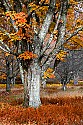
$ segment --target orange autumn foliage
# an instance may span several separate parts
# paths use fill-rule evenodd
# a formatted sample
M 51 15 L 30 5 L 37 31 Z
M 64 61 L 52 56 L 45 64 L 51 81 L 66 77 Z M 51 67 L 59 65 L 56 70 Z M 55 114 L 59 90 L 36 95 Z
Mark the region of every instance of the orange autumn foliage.
M 24 24 L 27 22 L 26 18 L 27 16 L 28 15 L 23 12 L 17 13 L 13 11 L 13 12 L 10 11 L 5 13 L 6 17 L 10 17 L 8 18 L 9 20 L 12 16 L 12 18 L 15 22 L 15 25 L 20 26 L 26 25 Z
M 28 59 L 29 60 L 37 57 L 37 55 L 32 53 L 33 52 L 26 51 L 25 52 L 19 55 L 18 58 L 22 58 L 24 60 Z
M 18 27 L 19 27 L 17 32 L 15 33 L 10 33 L 10 37 L 11 41 L 10 39 L 9 42 L 19 40 L 26 39 L 28 43 L 29 42 L 32 42 L 33 37 L 34 33 L 30 25 L 28 24 L 27 23 L 27 19 L 26 21 L 27 15 L 27 14 L 23 12 L 15 13 L 17 12 L 11 11 L 13 12 L 10 11 L 8 12 L 5 13 L 5 14 L 8 20 L 10 20 L 10 18 L 12 18 L 14 22 L 14 24 Z M 23 33 L 23 28 L 25 30 Z
M 48 78 L 55 78 L 55 75 L 53 73 L 53 69 L 52 68 L 48 68 L 44 73 L 44 77 L 45 79 Z

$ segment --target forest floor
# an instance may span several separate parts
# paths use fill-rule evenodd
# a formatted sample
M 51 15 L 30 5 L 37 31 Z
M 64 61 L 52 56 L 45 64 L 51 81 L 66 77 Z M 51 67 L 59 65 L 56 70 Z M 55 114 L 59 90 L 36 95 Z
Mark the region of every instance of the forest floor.
M 83 125 L 83 85 L 68 85 L 66 91 L 64 91 L 62 90 L 62 86 L 57 84 L 55 85 L 48 85 L 44 88 L 41 88 L 41 92 L 40 93 L 42 105 L 39 108 L 35 109 L 30 107 L 28 108 L 23 107 L 23 86 L 21 85 L 16 85 L 13 87 L 12 88 L 10 93 L 6 92 L 5 89 L 5 85 L 1 85 L 0 83 L 0 125 Z

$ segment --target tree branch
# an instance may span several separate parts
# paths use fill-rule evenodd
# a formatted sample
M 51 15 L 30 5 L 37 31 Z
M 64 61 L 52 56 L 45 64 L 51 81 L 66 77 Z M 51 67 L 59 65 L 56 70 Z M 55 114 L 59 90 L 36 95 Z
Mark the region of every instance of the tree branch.
M 83 29 L 83 26 L 79 28 L 75 31 L 74 32 L 74 33 L 69 36 L 70 37 L 66 39 L 64 43 L 65 43 L 69 40 L 74 36 L 78 34 L 77 33 Z
M 43 64 L 45 64 L 49 58 L 57 54 L 60 50 L 62 46 L 62 42 L 64 41 L 65 31 L 66 23 L 67 9 L 68 1 L 62 1 L 61 3 L 62 9 L 60 18 L 62 21 L 62 23 L 59 23 L 58 32 L 58 36 L 57 40 L 56 45 L 52 51 L 50 52 L 45 61 Z
M 10 37 L 9 33 L 4 29 L 0 27 L 0 31 L 1 31 L 7 35 L 9 37 Z
M 3 4 L 6 10 L 6 11 L 10 11 L 10 10 L 9 6 L 8 6 L 6 1 L 4 0 L 3 0 Z
M 41 58 L 50 45 L 53 39 L 54 34 L 52 33 L 51 33 L 50 37 L 47 43 L 43 49 L 41 53 L 40 58 Z M 61 16 L 62 6 L 61 6 L 58 17 L 55 27 L 53 32 L 56 30 L 57 30 L 59 22 Z M 54 44 L 54 46 L 55 46 L 55 45 Z
M 46 17 L 43 24 L 39 34 L 39 38 L 40 38 L 41 46 L 43 42 L 47 32 L 47 33 L 54 13 L 55 3 L 56 3 L 56 0 L 51 0 L 50 6 L 46 15 Z M 51 9 L 53 9 L 51 10 Z M 53 11 L 52 11 L 53 10 Z
M 0 46 L 0 48 L 2 51 L 10 53 L 10 51 Z M 1 39 L 0 42 L 2 42 Z

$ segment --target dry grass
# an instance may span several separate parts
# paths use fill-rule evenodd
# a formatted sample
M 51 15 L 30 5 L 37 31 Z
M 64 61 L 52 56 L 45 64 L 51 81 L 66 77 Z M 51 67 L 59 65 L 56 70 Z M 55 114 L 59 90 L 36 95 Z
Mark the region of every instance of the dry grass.
M 14 84 L 16 85 L 11 85 L 11 88 L 23 88 L 23 84 Z M 0 89 L 5 89 L 6 88 L 6 84 L 0 84 Z
M 6 84 L 0 84 L 0 89 L 6 88 Z
M 16 90 L 12 90 L 10 94 L 6 92 L 0 92 L 0 125 L 82 125 L 83 123 L 83 96 L 78 96 L 75 95 L 71 97 L 72 96 L 67 97 L 69 96 L 61 97 L 64 95 L 60 96 L 54 96 L 54 93 L 57 93 L 57 95 L 62 93 L 66 94 L 60 88 L 56 87 L 47 87 L 47 88 L 41 90 L 41 94 L 42 94 L 41 98 L 42 104 L 39 108 L 36 109 L 32 108 L 25 108 L 21 105 L 23 105 L 23 91 L 22 89 Z M 68 93 L 74 90 L 76 92 L 78 91 L 74 88 L 69 88 L 69 90 L 65 92 Z M 80 92 L 80 95 L 82 91 L 83 93 L 83 87 Z M 46 92 L 50 95 L 48 96 L 46 96 Z M 43 90 L 44 90 L 45 93 L 43 93 Z

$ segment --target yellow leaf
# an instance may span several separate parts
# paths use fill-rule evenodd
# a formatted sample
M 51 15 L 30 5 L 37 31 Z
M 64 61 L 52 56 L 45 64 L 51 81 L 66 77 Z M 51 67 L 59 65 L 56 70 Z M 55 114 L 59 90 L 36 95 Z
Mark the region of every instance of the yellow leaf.
M 9 56 L 10 54 L 9 53 L 5 53 L 5 56 Z
M 55 30 L 53 33 L 55 36 L 58 32 L 58 30 Z

